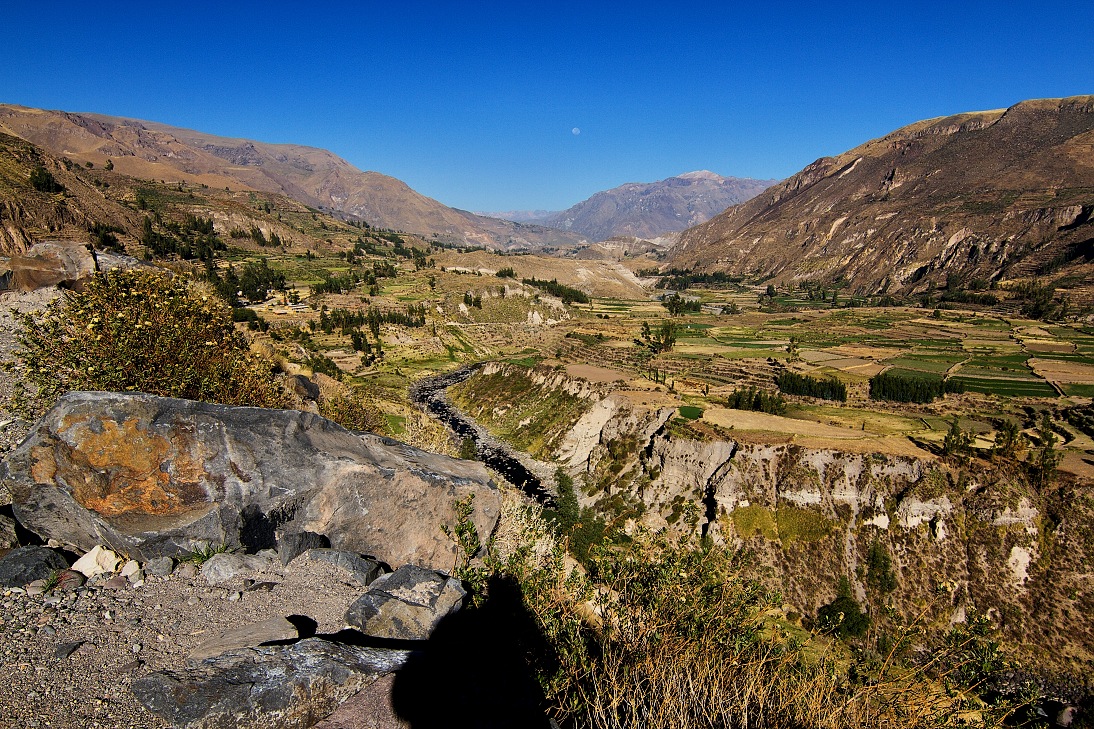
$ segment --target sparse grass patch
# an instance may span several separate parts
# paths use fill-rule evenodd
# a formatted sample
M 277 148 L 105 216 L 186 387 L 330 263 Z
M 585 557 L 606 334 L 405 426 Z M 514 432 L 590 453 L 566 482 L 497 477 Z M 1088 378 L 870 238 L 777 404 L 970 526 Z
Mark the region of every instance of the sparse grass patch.
M 785 544 L 796 542 L 813 542 L 826 538 L 831 531 L 833 526 L 832 522 L 819 513 L 813 510 L 790 505 L 781 505 L 776 509 L 775 518 L 779 539 Z

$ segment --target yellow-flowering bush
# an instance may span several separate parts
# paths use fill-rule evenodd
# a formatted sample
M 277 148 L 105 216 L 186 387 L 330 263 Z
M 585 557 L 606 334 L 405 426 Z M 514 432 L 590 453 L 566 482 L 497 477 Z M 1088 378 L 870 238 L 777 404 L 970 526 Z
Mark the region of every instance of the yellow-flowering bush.
M 69 292 L 40 315 L 24 315 L 18 356 L 25 368 L 25 379 L 37 392 L 23 392 L 23 408 L 32 413 L 48 407 L 64 392 L 76 390 L 136 391 L 159 395 L 235 405 L 283 407 L 286 400 L 269 369 L 250 356 L 246 340 L 234 328 L 230 309 L 212 293 L 184 279 L 156 271 L 117 271 L 94 275 L 82 292 Z

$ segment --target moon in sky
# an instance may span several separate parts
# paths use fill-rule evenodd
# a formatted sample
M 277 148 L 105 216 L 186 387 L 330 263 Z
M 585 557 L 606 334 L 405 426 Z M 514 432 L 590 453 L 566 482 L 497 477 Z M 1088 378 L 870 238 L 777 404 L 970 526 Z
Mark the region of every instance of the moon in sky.
M 572 134 L 575 136 L 582 134 L 580 128 L 576 127 L 572 128 Z

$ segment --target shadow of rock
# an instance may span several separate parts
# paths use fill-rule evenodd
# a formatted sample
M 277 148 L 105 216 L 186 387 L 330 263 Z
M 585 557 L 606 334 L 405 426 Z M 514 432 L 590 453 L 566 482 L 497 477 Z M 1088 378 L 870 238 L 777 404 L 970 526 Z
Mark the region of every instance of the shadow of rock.
M 494 578 L 489 582 L 486 601 L 478 607 L 468 607 L 443 619 L 431 635 L 393 677 L 391 701 L 395 714 L 413 729 L 431 729 L 435 727 L 489 729 L 548 729 L 551 725 L 545 714 L 545 698 L 534 674 L 533 665 L 551 669 L 545 662 L 554 662 L 550 647 L 524 603 L 520 587 L 513 579 Z

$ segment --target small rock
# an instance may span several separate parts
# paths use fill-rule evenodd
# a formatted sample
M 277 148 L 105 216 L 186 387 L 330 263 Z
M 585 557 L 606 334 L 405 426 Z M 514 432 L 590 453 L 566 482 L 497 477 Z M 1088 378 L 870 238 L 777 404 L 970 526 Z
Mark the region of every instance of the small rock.
M 267 581 L 262 581 L 258 582 L 250 581 L 252 583 L 244 588 L 246 592 L 256 592 L 261 591 L 270 592 L 278 583 Z
M 69 565 L 60 554 L 50 548 L 39 546 L 27 546 L 13 549 L 0 558 L 0 587 L 20 587 L 38 579 L 48 580 L 56 571 L 67 569 Z
M 236 591 L 229 594 L 226 599 L 229 601 L 234 602 L 238 601 L 243 597 L 241 592 Z
M 4 515 L 0 515 L 0 549 L 11 549 L 19 546 L 16 530 L 16 525 L 14 520 Z
M 298 556 L 312 549 L 330 548 L 331 542 L 326 536 L 307 531 L 282 534 L 277 541 L 277 553 L 282 565 L 287 565 Z
M 45 591 L 43 584 L 32 584 L 27 584 L 26 590 L 26 594 L 33 596 L 43 595 Z M 34 581 L 36 582 L 43 583 L 43 581 Z
M 103 586 L 108 589 L 117 590 L 125 589 L 129 585 L 128 579 L 120 575 L 115 575 L 115 576 L 106 581 Z
M 78 641 L 59 645 L 58 645 L 54 653 L 55 658 L 63 660 L 67 658 L 77 651 L 84 643 L 84 641 Z
M 178 565 L 174 572 L 175 575 L 186 579 L 195 579 L 198 573 L 197 565 L 187 562 Z
M 277 617 L 227 630 L 197 646 L 188 656 L 188 660 L 194 662 L 203 660 L 235 649 L 253 647 L 274 642 L 294 640 L 299 637 L 298 629 L 284 617 Z
M 414 565 L 405 565 L 394 572 L 377 578 L 363 595 L 349 606 L 345 617 L 346 623 L 372 637 L 425 640 L 444 617 L 459 610 L 466 593 L 459 581 L 443 574 Z
M 127 560 L 119 572 L 123 576 L 130 579 L 130 581 L 134 581 L 132 576 L 140 572 L 140 566 L 138 562 L 134 560 Z
M 159 577 L 163 577 L 169 575 L 174 567 L 174 560 L 168 556 L 164 556 L 148 561 L 145 565 L 145 570 L 148 574 Z
M 131 645 L 131 649 L 133 653 L 140 653 L 142 649 L 142 645 L 139 643 L 135 643 Z
M 312 637 L 291 645 L 240 649 L 205 660 L 184 670 L 158 671 L 133 681 L 130 688 L 140 703 L 178 729 L 221 726 L 257 728 L 310 726 L 318 717 L 326 717 L 345 700 L 373 681 L 377 675 L 387 674 L 404 666 L 408 651 L 343 645 Z
M 80 573 L 71 569 L 62 571 L 58 576 L 55 589 L 61 591 L 72 591 L 82 586 L 85 582 L 84 576 Z
M 245 570 L 246 566 L 242 555 L 230 553 L 220 553 L 214 555 L 202 565 L 200 571 L 209 584 L 218 584 L 232 579 Z
M 73 564 L 71 568 L 89 578 L 101 574 L 114 572 L 117 568 L 120 558 L 117 554 L 101 545 L 97 545 Z

